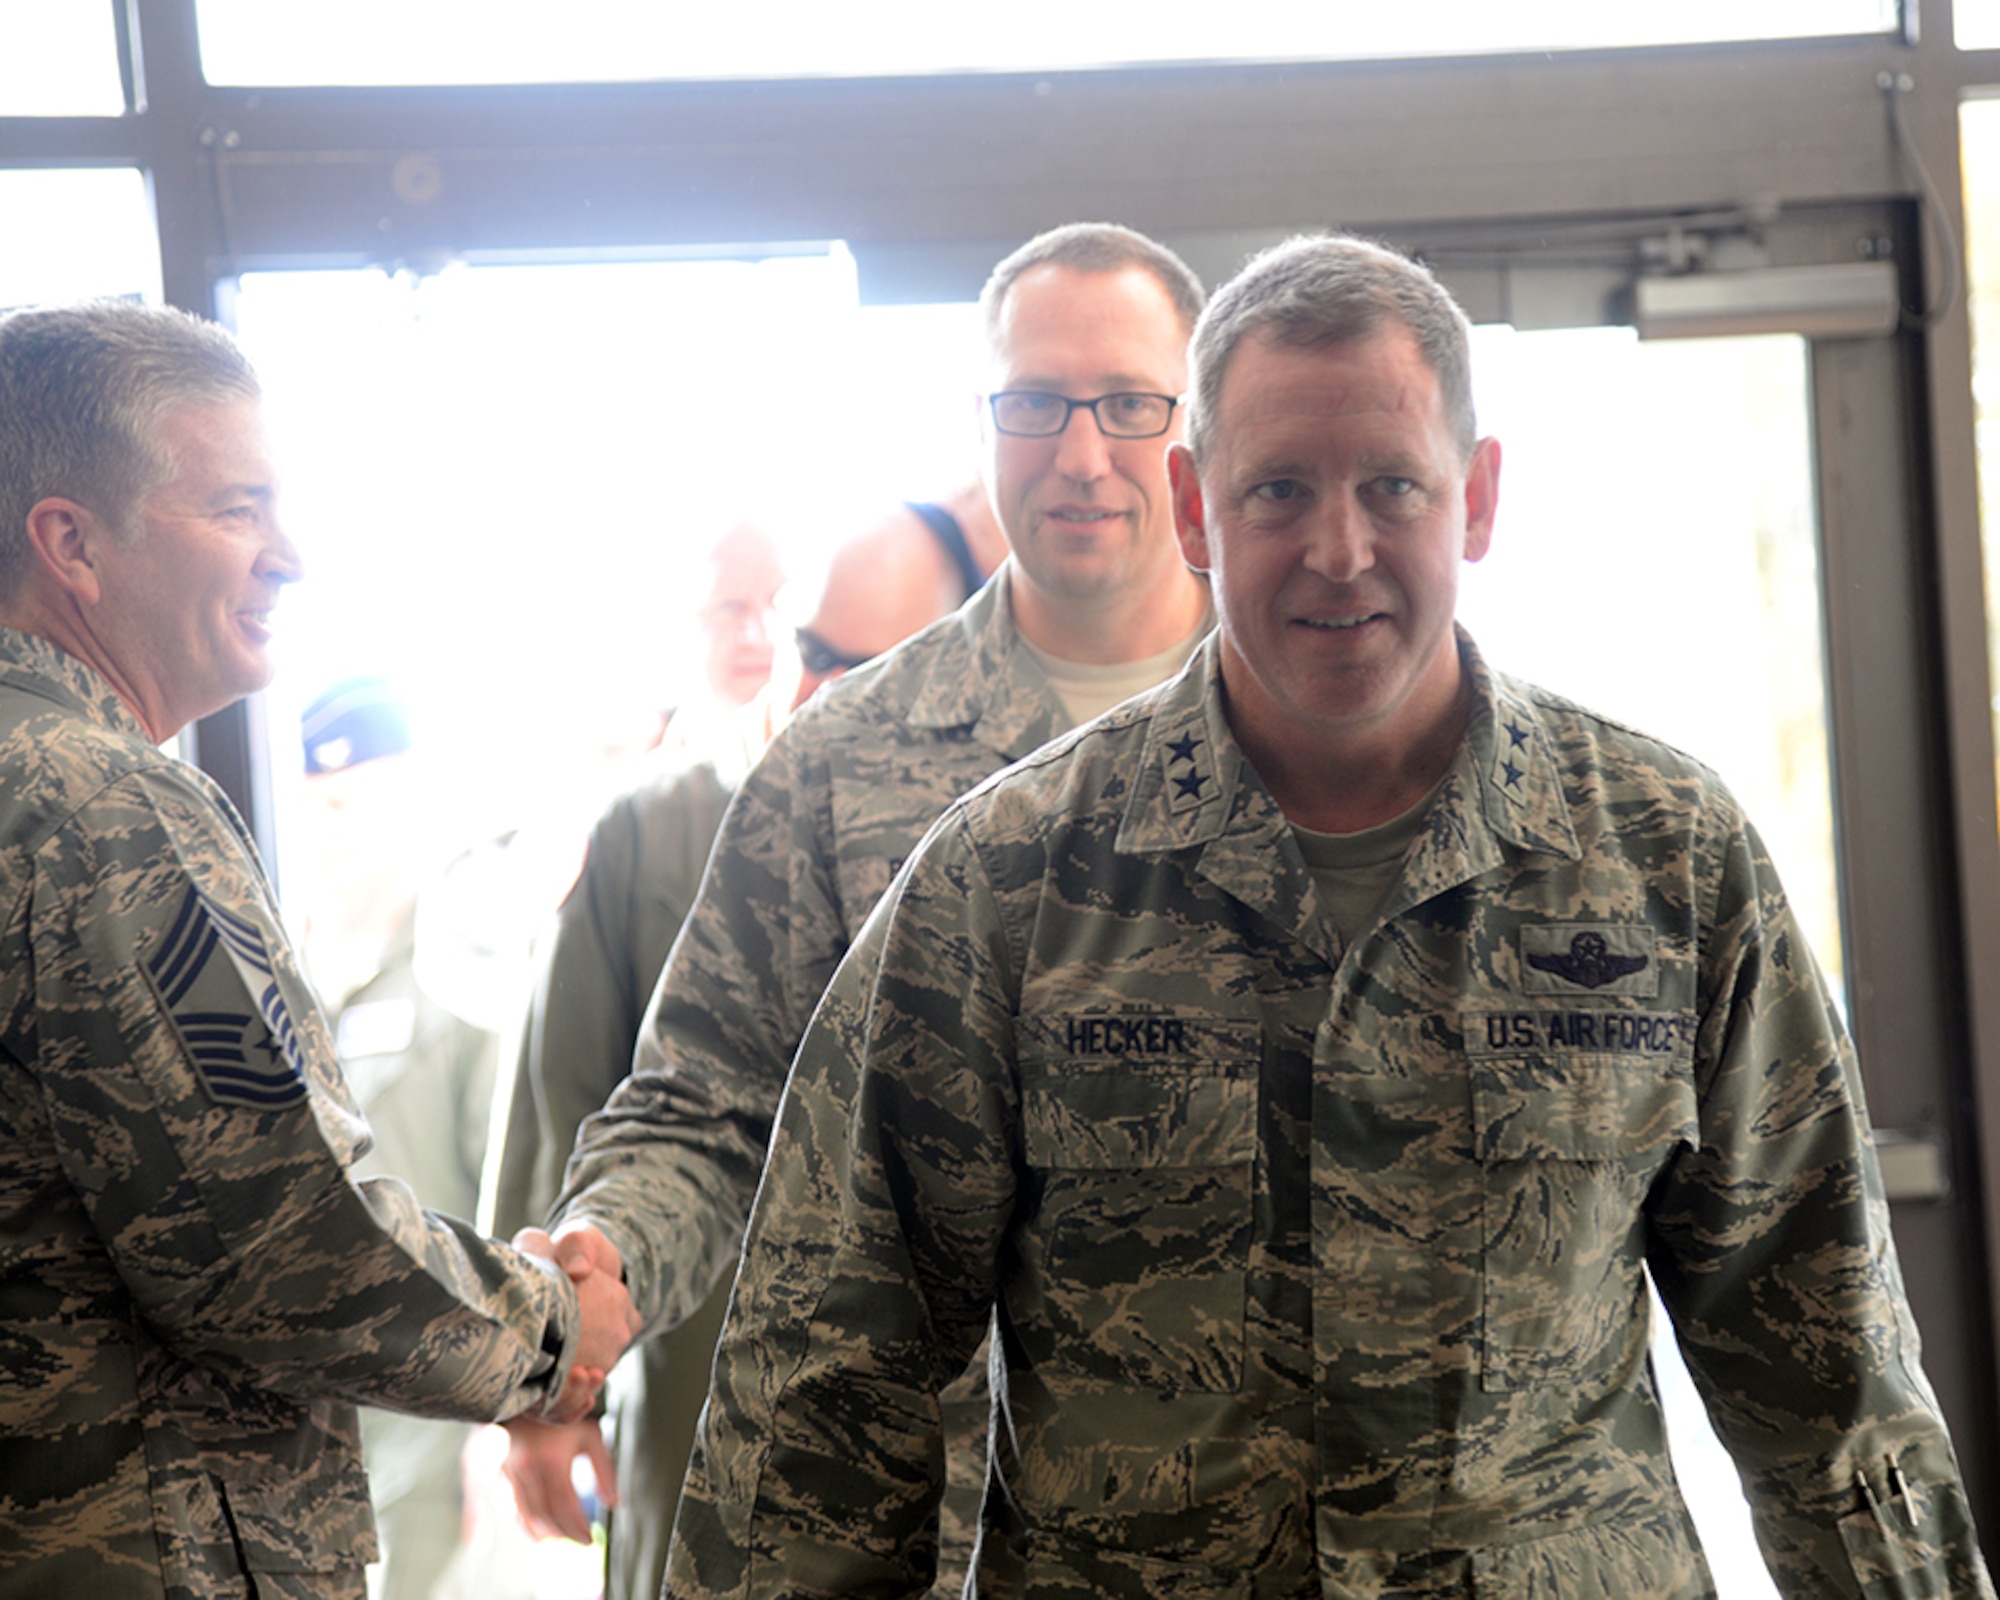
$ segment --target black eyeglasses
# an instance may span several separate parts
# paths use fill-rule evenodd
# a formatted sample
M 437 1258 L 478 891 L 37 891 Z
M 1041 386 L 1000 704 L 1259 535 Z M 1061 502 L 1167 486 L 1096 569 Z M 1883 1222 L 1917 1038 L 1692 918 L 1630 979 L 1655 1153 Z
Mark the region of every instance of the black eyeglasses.
M 802 667 L 812 676 L 823 677 L 861 666 L 873 657 L 869 655 L 848 653 L 839 650 L 808 628 L 802 626 L 795 629 L 795 643 Z
M 1108 437 L 1131 439 L 1154 438 L 1167 432 L 1180 398 L 1161 394 L 1120 392 L 1082 401 L 1042 390 L 1001 391 L 988 396 L 995 428 L 1003 434 L 1030 437 L 1052 437 L 1065 431 L 1075 409 L 1087 409 L 1092 413 L 1101 432 Z

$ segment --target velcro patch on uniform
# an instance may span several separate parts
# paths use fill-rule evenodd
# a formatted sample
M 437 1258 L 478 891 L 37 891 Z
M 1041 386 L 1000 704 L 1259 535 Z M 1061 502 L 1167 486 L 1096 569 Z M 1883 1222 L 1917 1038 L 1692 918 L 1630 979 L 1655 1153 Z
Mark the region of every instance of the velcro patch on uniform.
M 1148 1011 L 1028 1017 L 1019 1019 L 1022 1062 L 1115 1060 L 1128 1064 L 1156 1064 L 1178 1070 L 1196 1062 L 1253 1063 L 1260 1059 L 1260 1028 L 1257 1020 L 1218 1017 L 1207 1013 L 1179 1015 Z
M 1521 992 L 1535 994 L 1592 994 L 1652 997 L 1660 992 L 1654 930 L 1646 925 L 1554 923 L 1520 928 Z
M 1696 1016 L 1688 1014 L 1576 1006 L 1465 1013 L 1463 1020 L 1466 1053 L 1476 1058 L 1569 1053 L 1690 1058 L 1698 1023 Z
M 144 967 L 168 1012 L 207 1094 L 218 1103 L 267 1110 L 297 1104 L 308 1097 L 299 1040 L 284 1000 L 260 928 L 190 887 L 172 926 Z

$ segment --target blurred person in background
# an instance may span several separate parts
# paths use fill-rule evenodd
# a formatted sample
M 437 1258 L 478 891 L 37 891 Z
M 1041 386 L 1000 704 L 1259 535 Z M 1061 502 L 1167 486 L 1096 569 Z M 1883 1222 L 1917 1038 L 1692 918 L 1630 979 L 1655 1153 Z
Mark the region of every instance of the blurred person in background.
M 376 1137 L 372 1151 L 353 1168 L 359 1176 L 401 1176 L 426 1208 L 463 1219 L 475 1215 L 499 1042 L 496 1034 L 456 1014 L 423 987 L 418 959 L 420 890 L 439 868 L 430 786 L 414 751 L 406 706 L 385 678 L 363 676 L 334 685 L 307 705 L 299 723 L 304 767 L 303 855 L 314 880 L 302 935 L 307 971 L 329 1009 L 341 1064 Z M 369 1575 L 376 1600 L 434 1600 L 464 1592 L 462 1453 L 472 1426 L 363 1408 L 362 1445 L 382 1548 L 382 1564 Z
M 611 806 L 594 829 L 585 865 L 540 953 L 536 987 L 509 1091 L 496 1106 L 496 1152 L 487 1194 L 492 1226 L 521 1227 L 539 1221 L 553 1203 L 577 1129 L 627 1075 L 647 1002 L 696 891 L 724 810 L 750 759 L 687 759 L 697 742 Z M 587 1541 L 591 1523 L 571 1477 L 572 1462 L 582 1456 L 617 1506 L 609 1516 L 607 1600 L 651 1600 L 659 1591 L 679 1489 L 727 1296 L 726 1282 L 690 1320 L 643 1346 L 616 1370 L 607 1395 L 614 1426 L 608 1446 L 595 1421 L 511 1430 L 509 1472 L 530 1529 Z M 841 543 L 829 560 L 807 624 L 798 630 L 801 672 L 794 705 L 825 682 L 945 616 L 980 586 L 1006 551 L 982 485 L 937 502 L 901 504 Z M 755 641 L 768 640 L 770 571 L 754 542 L 731 536 L 712 555 L 713 584 L 701 612 L 711 699 L 691 720 L 704 723 L 733 702 L 747 708 Z M 767 607 L 753 617 L 748 605 L 761 594 Z M 690 726 L 680 711 L 668 735 Z M 761 654 L 768 677 L 775 653 Z
M 978 590 L 1006 556 L 1008 547 L 983 483 L 975 481 L 936 502 L 905 502 L 846 540 L 834 552 L 813 613 L 794 631 L 801 671 L 792 702 L 794 710 L 822 684 L 863 663 L 958 607 Z
M 694 894 L 729 796 L 773 730 L 777 601 L 785 579 L 778 549 L 765 531 L 743 524 L 729 530 L 707 551 L 707 583 L 690 629 L 699 645 L 700 685 L 671 709 L 645 778 L 613 800 L 594 824 L 577 879 L 537 942 L 532 990 L 508 1074 L 492 1099 L 492 1156 L 483 1199 L 489 1224 L 513 1229 L 538 1222 L 554 1199 L 577 1128 L 627 1073 L 643 1009 Z M 608 1444 L 594 1419 L 513 1440 L 509 1467 L 531 1533 L 591 1539 L 590 1523 L 572 1486 L 571 1461 L 589 1460 L 607 1513 L 607 1593 L 615 1600 L 651 1600 L 657 1595 L 692 1423 L 706 1392 L 706 1371 L 725 1297 L 721 1293 L 698 1320 L 622 1363 L 607 1401 L 612 1433 Z M 543 1514 L 545 1475 L 556 1474 L 572 1515 L 559 1525 Z

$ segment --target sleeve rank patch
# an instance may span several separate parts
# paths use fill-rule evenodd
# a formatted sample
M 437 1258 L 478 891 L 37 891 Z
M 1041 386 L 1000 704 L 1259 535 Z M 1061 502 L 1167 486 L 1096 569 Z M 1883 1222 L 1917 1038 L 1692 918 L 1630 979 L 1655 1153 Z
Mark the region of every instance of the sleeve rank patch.
M 173 926 L 145 966 L 210 1097 L 218 1103 L 266 1110 L 304 1102 L 308 1093 L 300 1056 L 300 1044 L 259 927 L 189 887 Z

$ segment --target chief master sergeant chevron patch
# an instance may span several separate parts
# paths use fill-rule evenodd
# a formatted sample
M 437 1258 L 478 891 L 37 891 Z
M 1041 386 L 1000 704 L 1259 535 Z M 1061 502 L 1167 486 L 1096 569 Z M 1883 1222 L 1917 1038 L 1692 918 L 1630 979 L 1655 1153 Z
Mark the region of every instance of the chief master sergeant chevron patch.
M 305 1101 L 307 1092 L 295 1029 L 276 980 L 268 950 L 256 924 L 216 904 L 192 886 L 159 949 L 147 959 L 146 970 L 211 1098 L 220 1104 L 269 1110 Z

